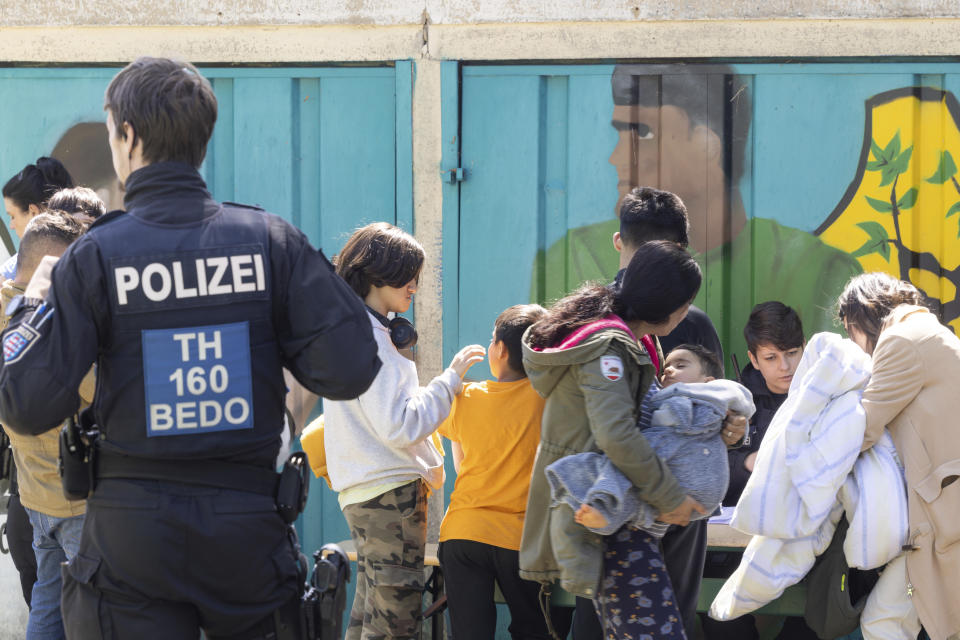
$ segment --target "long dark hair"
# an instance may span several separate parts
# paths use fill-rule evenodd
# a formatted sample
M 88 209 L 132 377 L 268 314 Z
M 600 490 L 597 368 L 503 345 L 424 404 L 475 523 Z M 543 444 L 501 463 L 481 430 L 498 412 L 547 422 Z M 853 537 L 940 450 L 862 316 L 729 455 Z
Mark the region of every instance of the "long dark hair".
M 42 209 L 53 194 L 62 189 L 74 187 L 72 178 L 64 166 L 59 160 L 49 157 L 39 157 L 35 164 L 28 164 L 22 170 L 7 181 L 2 190 L 3 197 L 12 200 L 20 209 L 27 210 L 31 204 Z
M 699 266 L 689 253 L 675 243 L 667 241 L 653 241 L 642 244 L 631 259 L 620 286 L 587 285 L 555 303 L 548 311 L 547 317 L 530 328 L 530 345 L 536 348 L 544 348 L 556 345 L 576 329 L 614 313 L 627 322 L 641 321 L 652 324 L 660 324 L 667 321 L 672 313 L 691 301 L 699 289 L 702 277 Z

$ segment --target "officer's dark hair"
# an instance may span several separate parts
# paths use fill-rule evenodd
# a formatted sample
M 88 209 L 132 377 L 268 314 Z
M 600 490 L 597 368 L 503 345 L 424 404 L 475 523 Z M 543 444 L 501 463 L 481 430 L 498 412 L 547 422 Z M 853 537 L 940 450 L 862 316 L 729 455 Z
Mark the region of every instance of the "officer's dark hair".
M 620 288 L 601 285 L 587 285 L 557 302 L 549 309 L 546 317 L 531 328 L 528 341 L 533 348 L 546 348 L 558 345 L 567 336 L 580 327 L 614 314 L 629 323 L 639 321 L 651 324 L 665 323 L 671 314 L 692 301 L 700 287 L 702 277 L 699 265 L 687 251 L 672 241 L 652 241 L 640 245 L 628 264 Z
M 804 337 L 801 319 L 795 310 L 779 301 L 768 301 L 754 305 L 743 331 L 744 337 L 749 351 L 755 355 L 760 346 L 768 344 L 784 351 L 804 346 Z
M 106 91 L 104 107 L 110 111 L 118 135 L 125 139 L 122 123 L 127 122 L 132 128 L 133 142 L 140 141 L 144 160 L 151 163 L 165 161 L 179 161 L 198 168 L 202 162 L 217 118 L 217 100 L 209 82 L 191 63 L 162 58 L 140 57 L 120 71 L 112 80 Z
M 337 272 L 361 298 L 365 298 L 373 286 L 402 287 L 414 279 L 418 279 L 424 260 L 424 249 L 410 234 L 384 221 L 367 225 L 355 231 L 334 260 Z
M 649 187 L 635 187 L 623 197 L 619 212 L 621 241 L 628 247 L 635 248 L 646 242 L 656 240 L 667 240 L 676 243 L 685 248 L 689 245 L 689 225 L 686 207 L 679 197 L 671 192 Z
M 725 151 L 723 165 L 730 185 L 735 187 L 743 173 L 745 150 L 752 113 L 752 104 L 748 85 L 729 65 L 664 65 L 622 64 L 615 67 L 611 77 L 612 93 L 615 105 L 634 105 L 648 107 L 677 106 L 688 115 L 691 128 L 702 125 L 713 131 L 724 145 Z M 644 84 L 640 78 L 648 78 L 658 83 L 656 88 Z M 720 114 L 710 112 L 721 104 L 723 109 Z M 721 78 L 721 82 L 711 82 L 712 77 Z
M 31 204 L 43 210 L 47 201 L 53 194 L 61 189 L 75 186 L 72 177 L 60 161 L 51 157 L 39 157 L 35 164 L 28 164 L 19 172 L 8 180 L 2 190 L 2 197 L 11 199 L 20 209 L 27 210 Z
M 513 372 L 527 376 L 522 360 L 522 349 L 521 340 L 524 333 L 528 328 L 546 316 L 547 312 L 543 307 L 537 304 L 521 304 L 512 306 L 500 313 L 495 322 L 494 333 L 494 340 L 503 343 L 507 349 L 508 357 L 507 364 Z
M 18 280 L 28 280 L 45 255 L 61 255 L 66 248 L 84 233 L 86 226 L 72 215 L 63 211 L 49 210 L 33 217 L 26 227 L 22 238 L 17 256 L 17 272 Z
M 93 189 L 85 187 L 74 187 L 66 189 L 62 189 L 51 196 L 47 206 L 51 209 L 61 211 L 76 216 L 84 216 L 94 220 L 106 213 L 106 205 Z
M 718 356 L 714 352 L 699 344 L 685 343 L 675 347 L 669 352 L 672 353 L 678 350 L 684 350 L 688 351 L 694 355 L 700 364 L 704 374 L 715 379 L 722 379 L 724 374 L 722 365 Z

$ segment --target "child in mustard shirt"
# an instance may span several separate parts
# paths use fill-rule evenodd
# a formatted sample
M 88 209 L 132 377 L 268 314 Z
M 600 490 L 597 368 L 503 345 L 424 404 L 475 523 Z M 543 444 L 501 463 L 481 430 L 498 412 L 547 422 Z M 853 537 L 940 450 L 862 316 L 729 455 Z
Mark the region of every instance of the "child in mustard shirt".
M 450 503 L 440 529 L 439 559 L 443 570 L 453 636 L 459 640 L 494 639 L 496 628 L 496 608 L 493 598 L 495 581 L 499 585 L 511 613 L 510 632 L 513 638 L 549 638 L 545 620 L 538 603 L 539 583 L 520 579 L 518 556 L 531 474 L 539 440 L 544 401 L 529 384 L 522 362 L 521 337 L 526 329 L 546 314 L 538 304 L 513 305 L 498 316 L 487 352 L 491 373 L 497 379 L 467 384 L 455 400 L 448 418 L 440 425 L 439 432 L 451 441 L 457 477 Z

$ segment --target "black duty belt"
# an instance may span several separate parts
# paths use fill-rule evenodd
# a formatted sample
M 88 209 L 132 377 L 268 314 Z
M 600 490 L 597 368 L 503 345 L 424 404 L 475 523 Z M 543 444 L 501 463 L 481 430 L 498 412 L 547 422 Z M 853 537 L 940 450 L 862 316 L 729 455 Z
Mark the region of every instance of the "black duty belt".
M 99 448 L 96 455 L 96 479 L 142 479 L 221 488 L 245 491 L 275 497 L 279 474 L 272 469 L 245 464 L 227 462 L 219 460 L 190 460 L 174 459 L 160 460 L 127 456 L 107 451 Z

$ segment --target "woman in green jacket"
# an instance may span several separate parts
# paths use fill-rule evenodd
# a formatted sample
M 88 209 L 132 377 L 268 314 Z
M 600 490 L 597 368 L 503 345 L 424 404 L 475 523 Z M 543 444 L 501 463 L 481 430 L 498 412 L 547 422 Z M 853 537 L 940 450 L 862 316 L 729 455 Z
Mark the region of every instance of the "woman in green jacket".
M 592 598 L 608 638 L 686 638 L 656 540 L 647 533 L 625 527 L 611 536 L 599 536 L 574 521 L 573 509 L 564 504 L 552 505 L 544 468 L 561 457 L 587 451 L 603 452 L 639 489 L 643 500 L 659 508 L 663 522 L 685 525 L 694 510 L 703 513 L 703 507 L 685 493 L 664 463 L 657 458 L 637 425 L 641 400 L 655 380 L 657 365 L 662 358 L 655 336 L 667 335 L 683 318 L 701 283 L 701 272 L 693 257 L 674 243 L 660 241 L 643 244 L 631 260 L 619 289 L 588 285 L 554 304 L 546 318 L 531 327 L 524 336 L 524 364 L 534 388 L 546 399 L 539 447 L 532 478 L 520 552 L 521 577 L 547 584 L 559 579 L 562 588 L 578 596 Z

